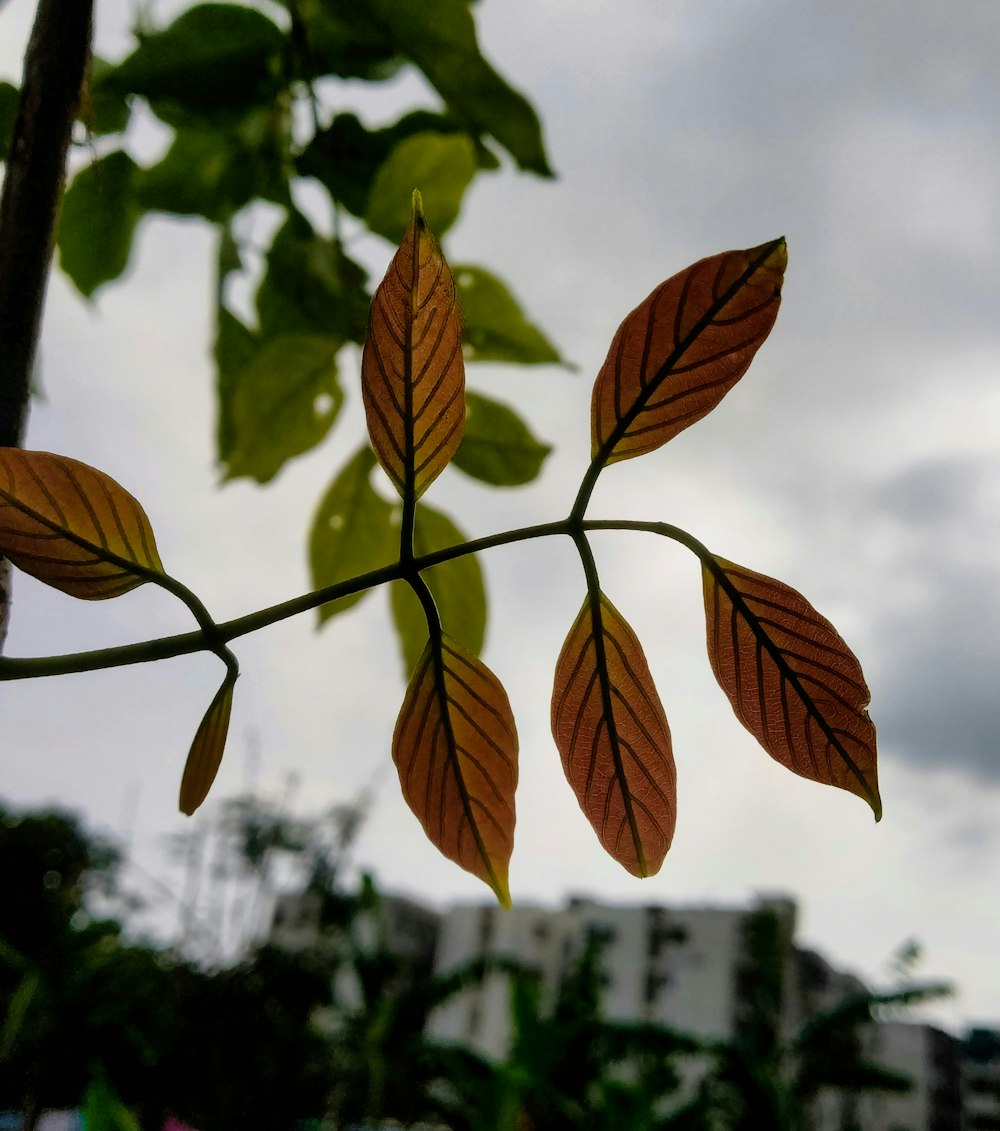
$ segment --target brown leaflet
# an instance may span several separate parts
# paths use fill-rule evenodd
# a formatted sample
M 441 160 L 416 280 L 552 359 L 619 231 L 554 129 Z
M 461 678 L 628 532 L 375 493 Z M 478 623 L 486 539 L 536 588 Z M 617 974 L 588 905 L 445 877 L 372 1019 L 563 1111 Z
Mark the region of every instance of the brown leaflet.
M 179 808 L 185 814 L 190 816 L 197 810 L 205 799 L 214 781 L 221 763 L 227 737 L 233 698 L 233 691 L 238 672 L 233 669 L 228 673 L 201 722 L 190 749 L 183 773 L 179 799 Z
M 371 442 L 380 463 L 403 496 L 410 490 L 416 499 L 447 465 L 461 441 L 465 423 L 464 366 L 461 343 L 461 319 L 455 282 L 438 244 L 426 225 L 417 196 L 413 216 L 402 243 L 374 297 L 362 361 L 362 390 Z
M 653 451 L 712 410 L 741 377 L 775 322 L 787 258 L 785 240 L 779 239 L 753 249 L 727 252 L 699 261 L 661 284 L 620 325 L 595 384 L 592 399 L 592 455 L 605 452 L 607 464 Z
M 596 609 L 589 593 L 561 651 L 556 667 L 551 714 L 552 731 L 570 784 L 606 851 L 635 876 L 651 876 L 658 871 L 672 840 L 676 817 L 676 775 L 668 724 L 639 642 L 631 628 L 602 593 Z
M 797 591 L 778 581 L 717 557 L 713 559 L 718 572 L 702 563 L 709 658 L 717 680 L 729 698 L 737 717 L 774 759 L 801 776 L 853 792 L 868 802 L 878 821 L 882 811 L 878 790 L 875 729 L 866 711 L 870 696 L 859 662 L 830 623 Z
M 81 462 L 60 455 L 9 448 L 0 448 L 0 552 L 20 569 L 51 586 L 81 599 L 96 600 L 118 596 L 151 579 L 149 573 L 163 573 L 149 521 L 137 500 L 109 476 Z
M 393 753 L 405 800 L 421 822 L 429 838 L 443 854 L 490 885 L 503 906 L 509 906 L 508 865 L 513 846 L 518 744 L 514 720 L 506 693 L 494 674 L 481 662 L 444 634 L 439 641 L 429 641 L 411 678 L 394 732 Z

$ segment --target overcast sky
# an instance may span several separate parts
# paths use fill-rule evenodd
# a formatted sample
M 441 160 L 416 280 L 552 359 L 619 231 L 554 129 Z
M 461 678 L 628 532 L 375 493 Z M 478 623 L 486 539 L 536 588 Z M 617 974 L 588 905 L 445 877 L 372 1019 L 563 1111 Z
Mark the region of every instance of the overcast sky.
M 884 819 L 877 827 L 860 799 L 792 777 L 760 751 L 735 720 L 707 665 L 697 563 L 681 548 L 643 534 L 595 537 L 604 590 L 640 635 L 673 731 L 679 781 L 679 830 L 660 875 L 637 882 L 605 857 L 565 783 L 547 724 L 553 662 L 585 592 L 569 542 L 506 547 L 483 558 L 493 608 L 485 658 L 509 690 L 523 750 L 511 887 L 515 901 L 557 901 L 572 891 L 623 902 L 744 902 L 760 891 L 788 891 L 800 899 L 801 936 L 838 963 L 875 978 L 904 939 L 923 942 L 926 974 L 955 979 L 962 993 L 939 1018 L 1000 1022 L 1000 882 L 998 700 L 1000 684 L 1000 455 L 1000 289 L 996 259 L 1000 238 L 1000 19 L 995 0 L 826 2 L 813 0 L 481 0 L 476 9 L 484 51 L 539 107 L 558 180 L 547 182 L 509 170 L 478 180 L 445 246 L 450 258 L 497 270 L 579 370 L 471 367 L 469 385 L 520 405 L 539 434 L 558 445 L 541 480 L 526 489 L 490 492 L 449 469 L 427 495 L 474 535 L 565 515 L 588 459 L 590 386 L 620 319 L 664 278 L 705 255 L 786 235 L 790 262 L 779 322 L 745 378 L 714 413 L 655 454 L 608 469 L 596 492 L 590 516 L 660 519 L 683 525 L 721 555 L 792 584 L 835 623 L 866 669 L 879 736 Z M 126 284 L 107 286 L 90 307 L 54 276 L 40 358 L 46 400 L 33 410 L 28 446 L 69 453 L 113 474 L 145 503 L 167 568 L 196 590 L 220 620 L 307 589 L 304 532 L 325 482 L 362 437 L 355 357 L 344 361 L 348 405 L 328 441 L 263 489 L 238 483 L 218 490 L 209 350 L 212 240 L 199 222 L 144 220 Z M 486 888 L 437 855 L 400 799 L 388 747 L 404 688 L 381 593 L 317 635 L 308 616 L 244 640 L 229 752 L 209 805 L 249 783 L 277 792 L 291 770 L 301 775 L 298 806 L 313 811 L 372 787 L 377 798 L 357 851 L 386 887 L 444 902 L 489 898 Z M 82 808 L 93 823 L 127 836 L 146 867 L 157 865 L 163 835 L 186 827 L 175 800 L 187 744 L 222 674 L 214 657 L 190 657 L 155 666 L 1 686 L 5 799 L 20 805 L 54 802 Z M 18 577 L 8 655 L 69 651 L 189 629 L 186 611 L 149 586 L 113 603 L 84 605 Z M 0 12 L 0 75 L 16 79 L 32 3 L 12 0 Z M 98 6 L 99 49 L 114 58 L 126 51 L 129 4 L 108 0 Z M 429 96 L 407 75 L 365 104 L 372 123 Z M 392 250 L 374 237 L 353 249 L 379 278 Z M 148 130 L 141 156 L 155 160 L 168 136 Z M 337 108 L 355 105 L 356 90 L 336 90 Z

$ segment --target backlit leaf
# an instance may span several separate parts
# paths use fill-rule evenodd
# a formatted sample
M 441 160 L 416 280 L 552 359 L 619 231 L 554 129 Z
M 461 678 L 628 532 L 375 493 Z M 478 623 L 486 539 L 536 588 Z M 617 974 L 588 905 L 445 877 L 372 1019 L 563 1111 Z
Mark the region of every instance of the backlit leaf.
M 626 621 L 601 593 L 597 602 L 588 594 L 561 651 L 556 667 L 551 716 L 552 731 L 571 787 L 606 851 L 635 876 L 649 876 L 658 872 L 673 837 L 676 815 L 676 777 L 669 728 L 639 641 Z
M 375 175 L 366 207 L 365 220 L 370 228 L 395 243 L 402 239 L 411 220 L 413 187 L 417 185 L 426 201 L 426 224 L 441 236 L 453 224 L 459 213 L 463 196 L 477 169 L 477 158 L 472 140 L 464 133 L 436 133 L 424 132 L 407 137 L 395 145 Z
M 730 700 L 737 717 L 774 759 L 799 775 L 851 791 L 867 801 L 879 820 L 882 811 L 877 782 L 875 729 L 866 711 L 870 696 L 859 662 L 832 626 L 797 591 L 780 582 L 717 557 L 714 570 L 703 565 L 709 659 L 717 679 Z
M 508 866 L 513 844 L 518 745 L 514 720 L 506 693 L 494 674 L 453 640 L 446 636 L 426 646 L 408 687 L 394 733 L 393 752 L 405 800 L 421 822 L 429 838 L 443 854 L 490 885 L 503 906 L 509 906 Z
M 224 752 L 230 720 L 234 686 L 239 672 L 231 668 L 213 699 L 199 726 L 189 752 L 182 777 L 179 799 L 179 809 L 187 815 L 192 815 L 204 801 L 216 777 Z
M 432 594 L 444 629 L 468 651 L 477 657 L 483 647 L 487 615 L 487 598 L 481 568 L 475 555 L 469 554 L 427 569 L 422 575 Z M 419 600 L 405 581 L 396 581 L 390 587 L 391 605 L 407 678 L 413 670 L 422 653 L 428 638 L 426 618 Z M 466 542 L 467 536 L 448 516 L 422 503 L 416 510 L 413 541 L 414 554 L 419 556 Z
M 463 314 L 463 334 L 467 360 L 510 362 L 520 364 L 549 364 L 562 362 L 558 352 L 538 327 L 529 321 L 505 284 L 493 274 L 478 266 L 462 265 L 454 268 Z
M 376 464 L 374 456 L 366 443 L 338 473 L 320 503 L 310 532 L 309 557 L 313 590 L 329 586 L 393 562 L 399 556 L 399 525 L 393 523 L 393 511 L 399 509 L 383 499 L 371 486 L 371 474 Z M 322 605 L 317 611 L 319 625 L 356 604 L 366 593 L 362 591 Z
M 316 134 L 295 161 L 300 175 L 316 177 L 328 189 L 332 196 L 356 216 L 364 217 L 376 173 L 399 142 L 417 133 L 444 135 L 463 131 L 461 125 L 451 116 L 426 110 L 416 110 L 408 113 L 389 126 L 373 130 L 366 127 L 354 113 L 343 113 L 335 116 L 328 127 Z M 497 160 L 473 138 L 479 168 L 496 168 Z M 414 182 L 408 181 L 404 187 L 408 192 Z
M 343 394 L 337 381 L 336 354 L 343 342 L 336 338 L 313 335 L 288 335 L 265 341 L 243 369 L 220 376 L 220 398 L 219 457 L 226 467 L 226 479 L 248 476 L 261 483 L 271 481 L 287 460 L 312 448 L 325 437 L 342 405 Z M 236 328 L 230 325 L 229 336 L 235 336 Z
M 129 155 L 122 151 L 116 151 L 95 161 L 76 176 L 66 192 L 61 212 L 57 239 L 60 265 L 83 295 L 89 296 L 102 284 L 118 277 L 127 265 L 131 250 L 133 234 L 142 210 L 136 195 L 136 184 L 139 170 Z
M 467 0 L 369 0 L 366 5 L 401 54 L 414 61 L 441 95 L 456 118 L 474 132 L 490 134 L 513 155 L 519 166 L 545 176 L 551 175 L 546 156 L 539 121 L 530 103 L 501 77 L 480 53 L 474 20 Z
M 592 404 L 592 453 L 604 452 L 606 464 L 651 452 L 711 411 L 746 371 L 755 353 L 768 334 L 776 318 L 787 255 L 783 238 L 750 250 L 728 252 L 701 260 L 663 283 L 623 321 L 612 342 L 609 353 L 594 385 Z
M 20 569 L 53 587 L 81 599 L 96 600 L 119 596 L 163 572 L 151 527 L 139 502 L 108 475 L 68 457 L 10 448 L 0 448 L 0 552 Z
M 551 447 L 536 439 L 520 416 L 509 407 L 479 394 L 466 392 L 467 417 L 464 437 L 454 457 L 454 465 L 472 477 L 495 486 L 516 486 L 530 482 L 538 476 L 545 459 L 551 451 Z
M 461 323 L 454 282 L 446 261 L 423 216 L 419 194 L 414 194 L 413 217 L 402 243 L 374 297 L 362 360 L 362 390 L 370 437 L 377 458 L 401 494 L 419 497 L 449 462 L 460 442 L 464 426 L 464 367 L 461 348 Z

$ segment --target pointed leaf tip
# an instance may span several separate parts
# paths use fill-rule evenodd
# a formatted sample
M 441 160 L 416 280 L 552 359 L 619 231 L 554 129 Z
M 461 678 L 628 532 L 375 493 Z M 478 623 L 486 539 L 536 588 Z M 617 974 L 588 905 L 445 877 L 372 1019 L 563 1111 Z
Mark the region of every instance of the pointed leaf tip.
M 783 237 L 752 249 L 726 252 L 699 261 L 662 283 L 621 323 L 595 383 L 592 400 L 592 455 L 613 463 L 655 450 L 712 410 L 745 373 L 756 352 L 769 333 L 777 315 L 787 254 Z
M 564 644 L 556 666 L 551 713 L 552 731 L 568 781 L 605 850 L 633 875 L 644 877 L 657 874 L 672 842 L 676 820 L 676 774 L 668 724 L 640 644 L 630 626 L 602 593 L 588 594 Z
M 99 600 L 118 596 L 152 579 L 150 575 L 163 573 L 151 526 L 139 502 L 107 474 L 69 457 L 12 448 L 0 448 L 0 552 L 20 569 L 47 584 L 79 599 Z
M 368 330 L 362 356 L 362 393 L 373 451 L 401 495 L 419 497 L 448 464 L 462 440 L 465 423 L 465 375 L 461 341 L 462 324 L 455 281 L 439 246 L 420 214 L 416 214 L 373 299 Z
M 419 819 L 430 841 L 447 857 L 488 884 L 503 907 L 509 907 L 508 866 L 513 846 L 518 745 L 515 724 L 505 691 L 494 673 L 445 634 L 438 639 L 428 642 L 409 683 L 393 736 L 393 758 L 398 770 L 404 799 Z
M 190 749 L 183 773 L 179 799 L 179 809 L 189 817 L 198 809 L 205 799 L 216 777 L 224 753 L 231 713 L 234 687 L 239 671 L 230 670 L 212 701 L 200 724 Z
M 783 583 L 715 556 L 703 565 L 708 651 L 713 672 L 733 707 L 736 716 L 773 758 L 800 776 L 853 792 L 869 804 L 878 822 L 883 809 L 878 789 L 875 728 L 866 710 L 870 697 L 860 664 L 829 621 L 822 617 L 801 594 Z

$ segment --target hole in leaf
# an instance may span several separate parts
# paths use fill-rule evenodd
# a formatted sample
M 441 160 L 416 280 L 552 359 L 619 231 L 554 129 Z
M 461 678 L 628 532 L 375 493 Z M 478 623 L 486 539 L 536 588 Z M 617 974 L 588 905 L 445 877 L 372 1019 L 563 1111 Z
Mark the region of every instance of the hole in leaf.
M 319 416 L 323 416 L 329 413 L 333 407 L 333 397 L 326 393 L 316 395 L 314 402 L 314 411 Z
M 329 516 L 328 524 L 331 529 L 336 530 L 342 529 L 345 521 L 343 515 L 337 514 Z

